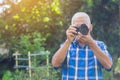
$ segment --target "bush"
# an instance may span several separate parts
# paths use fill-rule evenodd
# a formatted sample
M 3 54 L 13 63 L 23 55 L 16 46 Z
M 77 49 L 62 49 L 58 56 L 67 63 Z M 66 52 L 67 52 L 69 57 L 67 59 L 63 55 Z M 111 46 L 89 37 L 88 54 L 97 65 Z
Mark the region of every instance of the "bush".
M 33 32 L 33 33 L 25 35 L 21 35 L 19 40 L 17 44 L 15 45 L 14 50 L 15 51 L 19 50 L 21 54 L 28 54 L 28 50 L 29 51 L 32 53 L 36 51 L 41 51 L 45 50 L 44 47 L 43 48 L 46 38 L 42 37 L 40 33 L 38 32 Z
M 5 72 L 3 76 L 2 80 L 15 80 L 12 78 L 12 74 L 9 70 Z
M 3 76 L 2 80 L 60 80 L 59 76 L 57 76 L 58 71 L 57 73 L 55 70 L 51 69 L 50 68 L 48 72 L 47 67 L 45 68 L 46 67 L 43 68 L 39 67 L 37 68 L 32 70 L 32 74 L 31 79 L 28 72 L 29 71 L 21 70 L 17 70 L 14 72 L 6 71 L 6 72 Z

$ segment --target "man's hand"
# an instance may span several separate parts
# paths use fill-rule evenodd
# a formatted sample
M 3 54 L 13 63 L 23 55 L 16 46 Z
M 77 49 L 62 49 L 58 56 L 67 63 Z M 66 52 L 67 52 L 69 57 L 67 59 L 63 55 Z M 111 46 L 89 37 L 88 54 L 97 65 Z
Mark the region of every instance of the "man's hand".
M 76 29 L 77 28 L 72 27 L 71 25 L 66 31 L 67 40 L 71 43 L 75 37 L 75 34 L 77 34 Z
M 77 40 L 81 43 L 88 44 L 89 45 L 94 41 L 90 34 L 90 33 L 87 35 L 82 35 L 79 31 L 78 34 L 76 37 Z

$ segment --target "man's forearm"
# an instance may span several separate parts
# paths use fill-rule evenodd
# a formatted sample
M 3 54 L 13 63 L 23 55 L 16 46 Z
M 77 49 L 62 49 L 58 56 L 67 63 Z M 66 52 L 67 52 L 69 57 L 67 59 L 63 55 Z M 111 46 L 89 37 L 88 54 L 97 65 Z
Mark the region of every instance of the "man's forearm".
M 66 56 L 68 49 L 70 45 L 70 43 L 67 39 L 60 49 L 58 49 L 58 50 L 54 55 L 52 59 L 52 65 L 55 67 L 61 66 L 60 65 L 64 60 Z
M 97 58 L 100 62 L 106 69 L 110 69 L 112 66 L 112 62 L 108 57 L 107 55 L 103 53 L 103 52 L 94 41 L 92 41 L 89 46 L 90 46 L 90 47 L 93 51 Z

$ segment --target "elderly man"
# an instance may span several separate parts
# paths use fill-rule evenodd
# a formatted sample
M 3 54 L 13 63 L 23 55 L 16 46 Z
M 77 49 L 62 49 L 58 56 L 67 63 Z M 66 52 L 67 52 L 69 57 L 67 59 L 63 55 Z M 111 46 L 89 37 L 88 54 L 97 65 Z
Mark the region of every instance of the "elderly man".
M 71 22 L 71 26 L 66 30 L 66 34 L 67 38 L 63 45 L 60 47 L 54 55 L 52 59 L 52 63 L 53 67 L 58 68 L 62 68 L 62 80 L 103 80 L 102 74 L 102 70 L 100 69 L 105 68 L 106 70 L 110 70 L 112 66 L 112 60 L 111 56 L 107 50 L 107 48 L 105 44 L 101 41 L 94 40 L 91 35 L 92 29 L 93 28 L 89 17 L 85 12 L 76 12 L 72 18 Z M 79 25 L 86 24 L 89 30 L 88 34 L 86 35 L 82 34 L 81 32 L 77 32 L 76 27 L 81 26 Z

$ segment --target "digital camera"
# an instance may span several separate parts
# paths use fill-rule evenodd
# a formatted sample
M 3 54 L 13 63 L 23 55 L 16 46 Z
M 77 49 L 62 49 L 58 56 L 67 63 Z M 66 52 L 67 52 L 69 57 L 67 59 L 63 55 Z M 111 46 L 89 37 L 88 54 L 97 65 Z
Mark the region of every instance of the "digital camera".
M 79 26 L 75 27 L 77 32 L 79 32 L 84 35 L 87 35 L 89 31 L 88 26 L 86 24 L 82 24 Z

